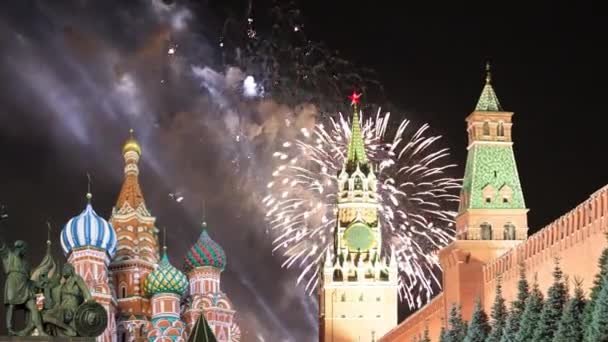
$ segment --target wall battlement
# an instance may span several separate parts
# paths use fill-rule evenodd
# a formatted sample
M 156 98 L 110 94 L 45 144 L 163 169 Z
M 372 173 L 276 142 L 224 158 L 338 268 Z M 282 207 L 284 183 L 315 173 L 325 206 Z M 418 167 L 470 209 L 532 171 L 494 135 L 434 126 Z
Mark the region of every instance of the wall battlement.
M 498 258 L 491 261 L 483 267 L 483 276 L 484 306 L 485 312 L 490 312 L 495 297 L 496 281 L 501 275 L 503 295 L 508 304 L 517 297 L 517 283 L 519 279 L 519 263 L 523 262 L 527 279 L 531 284 L 535 277 L 544 294 L 554 281 L 552 275 L 555 257 L 560 258 L 560 265 L 564 273 L 571 281 L 575 278 L 580 279 L 585 290 L 589 289 L 598 270 L 598 260 L 603 250 L 608 244 L 604 234 L 608 231 L 608 184 L 594 193 L 586 200 Z M 383 337 L 380 341 L 384 342 L 395 341 L 407 341 L 420 336 L 428 324 L 432 342 L 438 340 L 439 331 L 444 324 L 444 312 L 453 304 L 446 302 L 444 294 L 440 293 L 431 302 L 414 313 Z M 445 290 L 459 284 L 443 284 Z
M 484 267 L 484 281 L 489 282 L 494 282 L 498 276 L 512 273 L 518 274 L 518 263 L 532 264 L 546 259 L 560 256 L 561 252 L 581 243 L 590 237 L 606 230 L 606 221 L 608 217 L 608 184 L 594 193 L 585 201 L 570 211 L 548 225 L 511 250 Z
M 443 314 L 444 310 L 444 304 L 443 293 L 439 293 L 438 295 L 414 314 L 405 319 L 404 321 L 381 338 L 378 342 L 393 341 L 407 341 L 416 340 L 423 335 L 426 328 L 428 327 L 431 339 L 433 341 L 439 340 L 439 333 L 444 322 L 445 318 Z
M 582 281 L 582 286 L 586 290 L 592 286 L 593 279 L 598 272 L 598 260 L 603 250 L 607 245 L 606 232 L 608 232 L 608 185 L 593 193 L 589 198 L 567 213 L 551 223 L 505 254 L 484 266 L 484 297 L 490 299 L 484 303 L 485 310 L 490 310 L 495 295 L 496 283 L 500 275 L 504 297 L 509 303 L 517 297 L 517 283 L 519 279 L 519 263 L 523 264 L 528 281 L 532 283 L 536 277 L 540 289 L 545 293 L 553 282 L 553 269 L 557 257 L 561 268 L 570 281 L 577 279 Z

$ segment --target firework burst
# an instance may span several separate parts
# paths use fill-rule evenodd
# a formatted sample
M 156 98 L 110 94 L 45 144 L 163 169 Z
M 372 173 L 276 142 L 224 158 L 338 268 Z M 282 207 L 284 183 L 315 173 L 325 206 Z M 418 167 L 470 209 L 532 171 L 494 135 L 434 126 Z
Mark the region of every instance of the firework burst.
M 451 210 L 458 201 L 457 191 L 460 187 L 460 180 L 446 176 L 446 171 L 456 165 L 443 163 L 449 154 L 448 149 L 436 149 L 434 143 L 442 137 L 428 135 L 428 123 L 416 129 L 411 129 L 412 123 L 407 120 L 402 121 L 394 131 L 389 131 L 390 113 L 383 114 L 379 110 L 376 116 L 362 119 L 362 129 L 368 157 L 375 167 L 379 183 L 378 193 L 380 221 L 382 229 L 384 252 L 395 249 L 400 273 L 400 301 L 405 300 L 411 308 L 419 307 L 428 301 L 441 284 L 438 278 L 439 263 L 435 251 L 452 241 L 455 212 Z M 330 119 L 327 126 L 321 123 L 316 124 L 313 130 L 302 129 L 299 136 L 293 141 L 286 141 L 274 155 L 277 165 L 267 186 L 269 193 L 262 201 L 266 209 L 275 252 L 281 253 L 286 258 L 282 266 L 288 268 L 296 266 L 302 269 L 297 283 L 303 283 L 311 294 L 318 285 L 318 276 L 323 256 L 332 245 L 337 213 L 337 176 L 343 165 L 351 132 L 349 120 L 341 114 L 335 119 Z

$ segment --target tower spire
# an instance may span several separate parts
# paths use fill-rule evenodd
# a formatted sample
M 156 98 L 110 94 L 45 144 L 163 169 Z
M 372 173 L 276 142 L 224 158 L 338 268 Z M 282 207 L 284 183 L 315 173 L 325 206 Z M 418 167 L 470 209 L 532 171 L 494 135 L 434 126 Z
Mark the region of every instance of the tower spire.
M 201 224 L 204 229 L 205 229 L 207 225 L 206 218 L 206 206 L 204 198 L 202 201 L 202 220 Z
M 331 257 L 331 253 L 330 248 L 327 248 L 326 252 L 325 261 L 325 266 L 327 267 L 331 267 L 333 265 Z
M 142 155 L 142 150 L 140 145 L 134 136 L 134 130 L 132 127 L 129 131 L 129 137 L 127 141 L 125 143 L 123 147 L 123 154 L 125 154 L 130 151 L 136 152 L 138 155 Z
M 136 210 L 142 205 L 145 206 L 142 192 L 138 180 L 139 170 L 138 163 L 142 153 L 141 146 L 134 136 L 134 129 L 129 129 L 129 137 L 123 146 L 122 151 L 125 164 L 124 172 L 125 178 L 117 201 L 116 208 L 120 210 L 124 206 L 125 202 L 128 203 L 131 209 Z
M 87 190 L 86 197 L 89 204 L 91 203 L 92 196 L 91 189 L 91 178 L 89 173 L 88 172 L 86 173 L 87 177 Z
M 47 221 L 47 242 L 46 240 L 47 248 L 47 253 L 50 253 L 51 244 L 52 244 L 51 240 L 51 236 L 52 228 L 50 221 Z
M 498 112 L 503 111 L 496 94 L 491 84 L 491 66 L 489 60 L 486 64 L 485 69 L 486 75 L 485 80 L 485 84 L 475 109 L 475 111 L 482 112 Z
M 375 334 L 381 336 L 397 325 L 397 314 L 396 310 L 399 287 L 397 267 L 387 269 L 388 265 L 378 260 L 382 255 L 382 233 L 378 215 L 377 178 L 373 171 L 374 161 L 368 159 L 365 149 L 364 140 L 360 119 L 361 114 L 358 107 L 360 94 L 354 92 L 350 97 L 353 113 L 351 132 L 346 159 L 343 167 L 337 178 L 337 192 L 336 197 L 337 205 L 335 225 L 333 232 L 333 243 L 326 249 L 319 284 L 319 310 L 321 321 L 319 340 L 328 341 L 335 339 L 353 341 L 367 339 Z M 337 295 L 344 301 L 348 298 L 358 298 L 361 302 L 382 296 L 383 304 L 377 306 L 378 314 L 375 318 L 368 317 L 368 307 L 364 305 L 353 306 L 349 312 L 359 318 L 356 329 L 352 329 L 353 323 L 349 317 L 334 315 L 334 304 Z
M 348 146 L 347 159 L 346 161 L 348 168 L 356 168 L 357 165 L 366 165 L 368 161 L 365 150 L 364 142 L 361 131 L 360 118 L 360 114 L 358 108 L 359 101 L 361 94 L 357 94 L 355 90 L 349 98 L 353 107 L 353 118 L 351 130 L 351 138 Z
M 486 84 L 490 84 L 491 82 L 491 65 L 489 61 L 488 62 L 487 60 L 485 69 L 486 71 Z

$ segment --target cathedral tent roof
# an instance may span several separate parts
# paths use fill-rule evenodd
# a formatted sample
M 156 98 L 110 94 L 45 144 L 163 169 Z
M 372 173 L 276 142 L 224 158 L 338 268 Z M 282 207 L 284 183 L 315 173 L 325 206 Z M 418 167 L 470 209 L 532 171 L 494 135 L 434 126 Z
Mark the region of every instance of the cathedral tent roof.
M 201 313 L 195 324 L 189 337 L 187 342 L 217 342 L 217 340 L 204 316 L 204 313 Z
M 125 203 L 128 203 L 131 208 L 136 209 L 144 202 L 143 194 L 136 175 L 127 175 L 124 181 L 116 204 L 116 208 L 119 209 L 123 207 Z
M 125 178 L 120 191 L 116 205 L 116 209 L 119 210 L 127 203 L 132 209 L 138 209 L 143 203 L 145 205 L 143 194 L 139 183 L 137 165 L 142 152 L 140 145 L 134 137 L 132 128 L 130 131 L 130 136 L 123 146 L 122 151 L 127 165 L 125 169 Z

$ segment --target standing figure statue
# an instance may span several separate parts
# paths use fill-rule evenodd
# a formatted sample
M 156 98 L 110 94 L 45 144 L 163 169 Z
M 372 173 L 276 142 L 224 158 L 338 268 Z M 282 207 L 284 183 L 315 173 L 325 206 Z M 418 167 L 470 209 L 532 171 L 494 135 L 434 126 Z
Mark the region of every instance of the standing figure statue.
M 33 273 L 25 259 L 26 243 L 20 240 L 16 241 L 13 248 L 8 247 L 2 238 L 0 238 L 0 256 L 6 277 L 4 292 L 4 300 L 6 308 L 6 324 L 9 335 L 27 336 L 32 334 L 35 328 L 40 336 L 70 336 L 97 337 L 105 330 L 107 323 L 107 312 L 104 307 L 94 301 L 84 281 L 74 270 L 73 266 L 69 264 L 64 265 L 60 276 L 55 270 L 56 265 L 52 259 L 50 251 L 50 235 L 47 244 L 47 255 L 39 267 Z M 26 325 L 24 329 L 16 332 L 13 326 L 13 320 L 14 310 L 23 308 L 26 310 Z M 0 204 L 0 225 L 7 217 L 5 208 Z M 40 310 L 36 300 L 40 296 Z
M 34 285 L 30 278 L 30 266 L 24 258 L 27 247 L 26 243 L 21 240 L 15 241 L 13 248 L 8 247 L 4 241 L 0 238 L 0 254 L 4 271 L 6 275 L 4 294 L 4 301 L 6 308 L 6 324 L 9 335 L 15 335 L 24 336 L 29 335 L 34 328 L 37 328 L 41 335 L 46 336 L 43 329 L 40 313 L 37 308 Z M 16 332 L 13 327 L 13 316 L 15 309 L 24 307 L 28 314 L 28 323 L 24 329 Z

